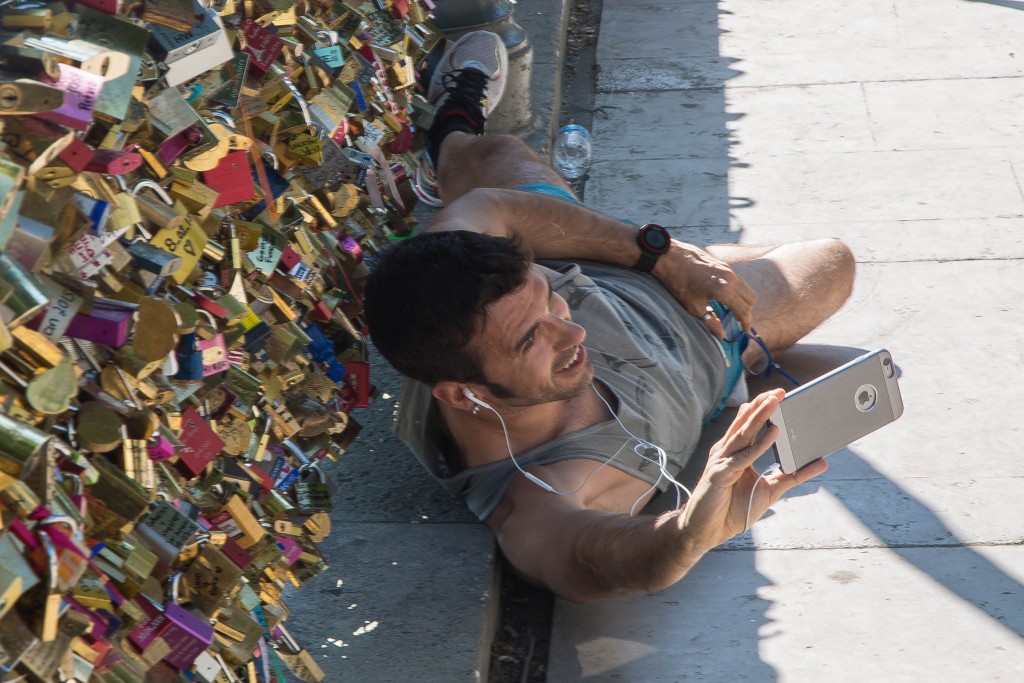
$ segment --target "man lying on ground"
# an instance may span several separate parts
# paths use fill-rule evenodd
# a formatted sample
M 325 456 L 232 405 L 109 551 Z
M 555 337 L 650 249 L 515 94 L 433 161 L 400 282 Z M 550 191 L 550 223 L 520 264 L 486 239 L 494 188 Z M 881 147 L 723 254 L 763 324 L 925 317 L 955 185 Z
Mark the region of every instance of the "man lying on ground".
M 702 477 L 683 507 L 657 516 L 636 514 L 658 490 L 666 490 L 692 455 L 704 424 L 728 404 L 746 400 L 744 369 L 764 364 L 765 352 L 749 336 L 753 323 L 770 354 L 785 350 L 834 313 L 850 295 L 855 267 L 850 251 L 838 240 L 822 240 L 771 247 L 713 245 L 703 249 L 671 239 L 667 253 L 657 254 L 662 229 L 638 229 L 585 208 L 562 179 L 516 137 L 483 134 L 485 117 L 500 97 L 506 65 L 503 45 L 495 35 L 480 31 L 463 37 L 445 56 L 427 94 L 440 106 L 427 145 L 436 165 L 436 188 L 444 205 L 426 233 L 398 245 L 382 258 L 368 283 L 365 302 L 372 341 L 385 358 L 409 380 L 400 400 L 396 431 L 444 487 L 464 497 L 471 510 L 492 528 L 508 561 L 522 576 L 576 602 L 608 595 L 661 589 L 681 579 L 703 554 L 742 531 L 790 488 L 826 470 L 819 460 L 793 474 L 771 473 L 753 490 L 759 476 L 751 464 L 773 444 L 776 427 L 765 425 L 784 392 L 770 391 L 743 405 L 723 438 L 713 446 Z

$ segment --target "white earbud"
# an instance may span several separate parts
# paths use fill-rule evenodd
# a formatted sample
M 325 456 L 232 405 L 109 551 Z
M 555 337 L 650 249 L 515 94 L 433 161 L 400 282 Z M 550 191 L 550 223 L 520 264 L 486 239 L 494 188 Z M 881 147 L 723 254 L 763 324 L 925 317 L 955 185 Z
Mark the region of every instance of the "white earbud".
M 494 410 L 491 406 L 478 398 L 468 387 L 463 387 L 463 393 L 465 397 L 474 403 L 486 409 L 490 410 Z
M 463 395 L 472 402 L 482 407 L 495 413 L 502 425 L 503 430 L 511 459 L 513 463 L 527 479 L 546 491 L 562 495 L 551 486 L 536 476 L 522 469 L 516 461 L 509 444 L 507 431 L 504 421 L 499 413 L 491 406 L 477 397 L 468 387 L 463 387 Z

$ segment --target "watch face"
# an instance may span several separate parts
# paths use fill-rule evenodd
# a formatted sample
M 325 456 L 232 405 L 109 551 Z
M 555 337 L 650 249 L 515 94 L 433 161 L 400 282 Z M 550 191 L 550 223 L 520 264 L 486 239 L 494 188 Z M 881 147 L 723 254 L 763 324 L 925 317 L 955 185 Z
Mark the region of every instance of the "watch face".
M 642 239 L 647 248 L 653 252 L 657 253 L 661 253 L 667 250 L 671 239 L 663 227 L 645 226 L 647 228 L 642 231 Z

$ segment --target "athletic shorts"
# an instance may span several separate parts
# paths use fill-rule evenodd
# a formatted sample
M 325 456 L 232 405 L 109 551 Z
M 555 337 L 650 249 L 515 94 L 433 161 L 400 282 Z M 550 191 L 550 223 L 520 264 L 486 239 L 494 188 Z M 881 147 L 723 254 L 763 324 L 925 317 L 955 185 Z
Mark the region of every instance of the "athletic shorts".
M 568 200 L 580 204 L 582 204 L 572 193 L 565 189 L 548 183 L 530 183 L 519 186 L 517 189 L 524 191 L 547 195 Z
M 731 341 L 718 340 L 727 360 L 725 387 L 722 399 L 709 420 L 717 416 L 726 406 L 727 400 L 741 381 L 745 381 L 745 372 L 742 362 L 741 355 L 750 339 L 744 334 L 739 340 Z M 721 320 L 729 310 L 726 306 L 712 299 L 709 304 Z

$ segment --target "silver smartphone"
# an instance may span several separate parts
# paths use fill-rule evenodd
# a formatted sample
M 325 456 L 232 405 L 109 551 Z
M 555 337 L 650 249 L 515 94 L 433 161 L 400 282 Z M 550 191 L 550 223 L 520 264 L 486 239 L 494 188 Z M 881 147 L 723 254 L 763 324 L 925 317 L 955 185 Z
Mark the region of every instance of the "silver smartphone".
M 775 456 L 783 472 L 792 473 L 807 464 L 831 453 L 899 418 L 903 412 L 903 404 L 897 380 L 896 367 L 888 350 L 880 349 L 868 353 L 788 393 L 780 403 L 770 420 L 779 430 L 774 447 Z

